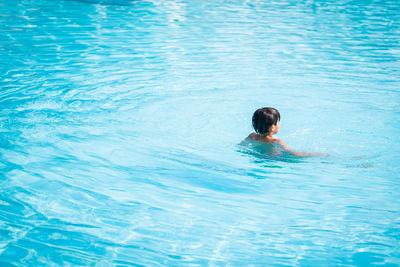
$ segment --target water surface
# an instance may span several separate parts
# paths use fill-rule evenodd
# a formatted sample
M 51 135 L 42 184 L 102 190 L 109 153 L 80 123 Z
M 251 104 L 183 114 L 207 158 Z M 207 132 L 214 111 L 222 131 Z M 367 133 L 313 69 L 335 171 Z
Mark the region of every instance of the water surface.
M 400 266 L 400 261 L 400 144 L 400 63 L 400 5 L 398 1 L 129 1 L 121 0 L 49 1 L 7 1 L 0 2 L 0 265 L 123 265 L 304 266 Z M 274 106 L 281 112 L 281 129 L 278 136 L 295 150 L 328 153 L 331 157 L 283 160 L 265 157 L 257 151 L 243 151 L 238 145 L 251 131 L 251 116 L 255 109 L 265 106 Z

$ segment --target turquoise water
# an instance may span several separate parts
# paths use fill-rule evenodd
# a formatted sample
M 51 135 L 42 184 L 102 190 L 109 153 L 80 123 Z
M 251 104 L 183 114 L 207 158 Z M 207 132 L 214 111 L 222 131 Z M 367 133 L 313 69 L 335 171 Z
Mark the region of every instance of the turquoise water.
M 400 260 L 400 27 L 400 1 L 195 1 L 118 1 L 4 0 L 0 5 L 0 266 L 46 265 L 149 266 L 205 265 L 220 266 L 400 266 Z M 328 153 L 329 158 L 273 158 L 263 155 L 258 148 L 244 148 L 238 145 L 251 131 L 251 116 L 255 109 L 265 106 L 274 106 L 281 112 L 281 129 L 278 136 L 295 150 Z

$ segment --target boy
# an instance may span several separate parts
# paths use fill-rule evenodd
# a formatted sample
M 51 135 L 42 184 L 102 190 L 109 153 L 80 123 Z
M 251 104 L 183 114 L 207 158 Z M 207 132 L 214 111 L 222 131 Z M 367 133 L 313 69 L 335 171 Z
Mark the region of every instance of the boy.
M 327 154 L 315 153 L 297 152 L 291 149 L 281 140 L 273 137 L 274 134 L 278 133 L 280 126 L 280 114 L 278 110 L 274 108 L 270 107 L 265 107 L 256 110 L 253 115 L 252 119 L 252 123 L 256 133 L 252 133 L 247 137 L 256 141 L 275 144 L 278 144 L 282 150 L 288 152 L 293 155 L 298 156 L 327 156 Z

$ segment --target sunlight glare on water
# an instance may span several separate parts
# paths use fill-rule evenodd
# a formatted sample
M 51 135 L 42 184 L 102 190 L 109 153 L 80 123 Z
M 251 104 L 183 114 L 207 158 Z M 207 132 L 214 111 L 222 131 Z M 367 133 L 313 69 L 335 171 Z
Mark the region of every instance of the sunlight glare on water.
M 400 138 L 400 2 L 394 0 L 358 1 L 196 1 L 58 0 L 16 1 L 4 0 L 0 5 L 0 265 L 116 265 L 155 266 L 159 265 L 278 266 L 400 266 L 400 183 L 399 178 Z M 256 108 L 272 105 L 281 112 L 281 129 L 278 136 L 295 150 L 328 153 L 329 157 L 301 158 L 272 158 L 264 155 L 261 148 L 244 148 L 238 144 L 252 131 L 251 117 Z

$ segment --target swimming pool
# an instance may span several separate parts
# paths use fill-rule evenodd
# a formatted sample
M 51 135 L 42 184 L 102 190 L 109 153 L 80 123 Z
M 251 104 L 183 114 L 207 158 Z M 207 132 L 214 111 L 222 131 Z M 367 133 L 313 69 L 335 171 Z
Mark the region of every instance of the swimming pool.
M 311 266 L 400 266 L 400 145 L 400 75 L 400 3 L 396 1 L 169 1 L 151 1 L 95 0 L 77 1 L 23 0 L 17 2 L 8 0 L 0 2 L 0 182 L 0 265 L 114 265 Z M 297 150 L 329 153 L 330 157 L 289 160 L 275 160 L 242 151 L 238 145 L 251 131 L 251 116 L 256 108 L 273 105 L 282 113 L 280 138 Z

